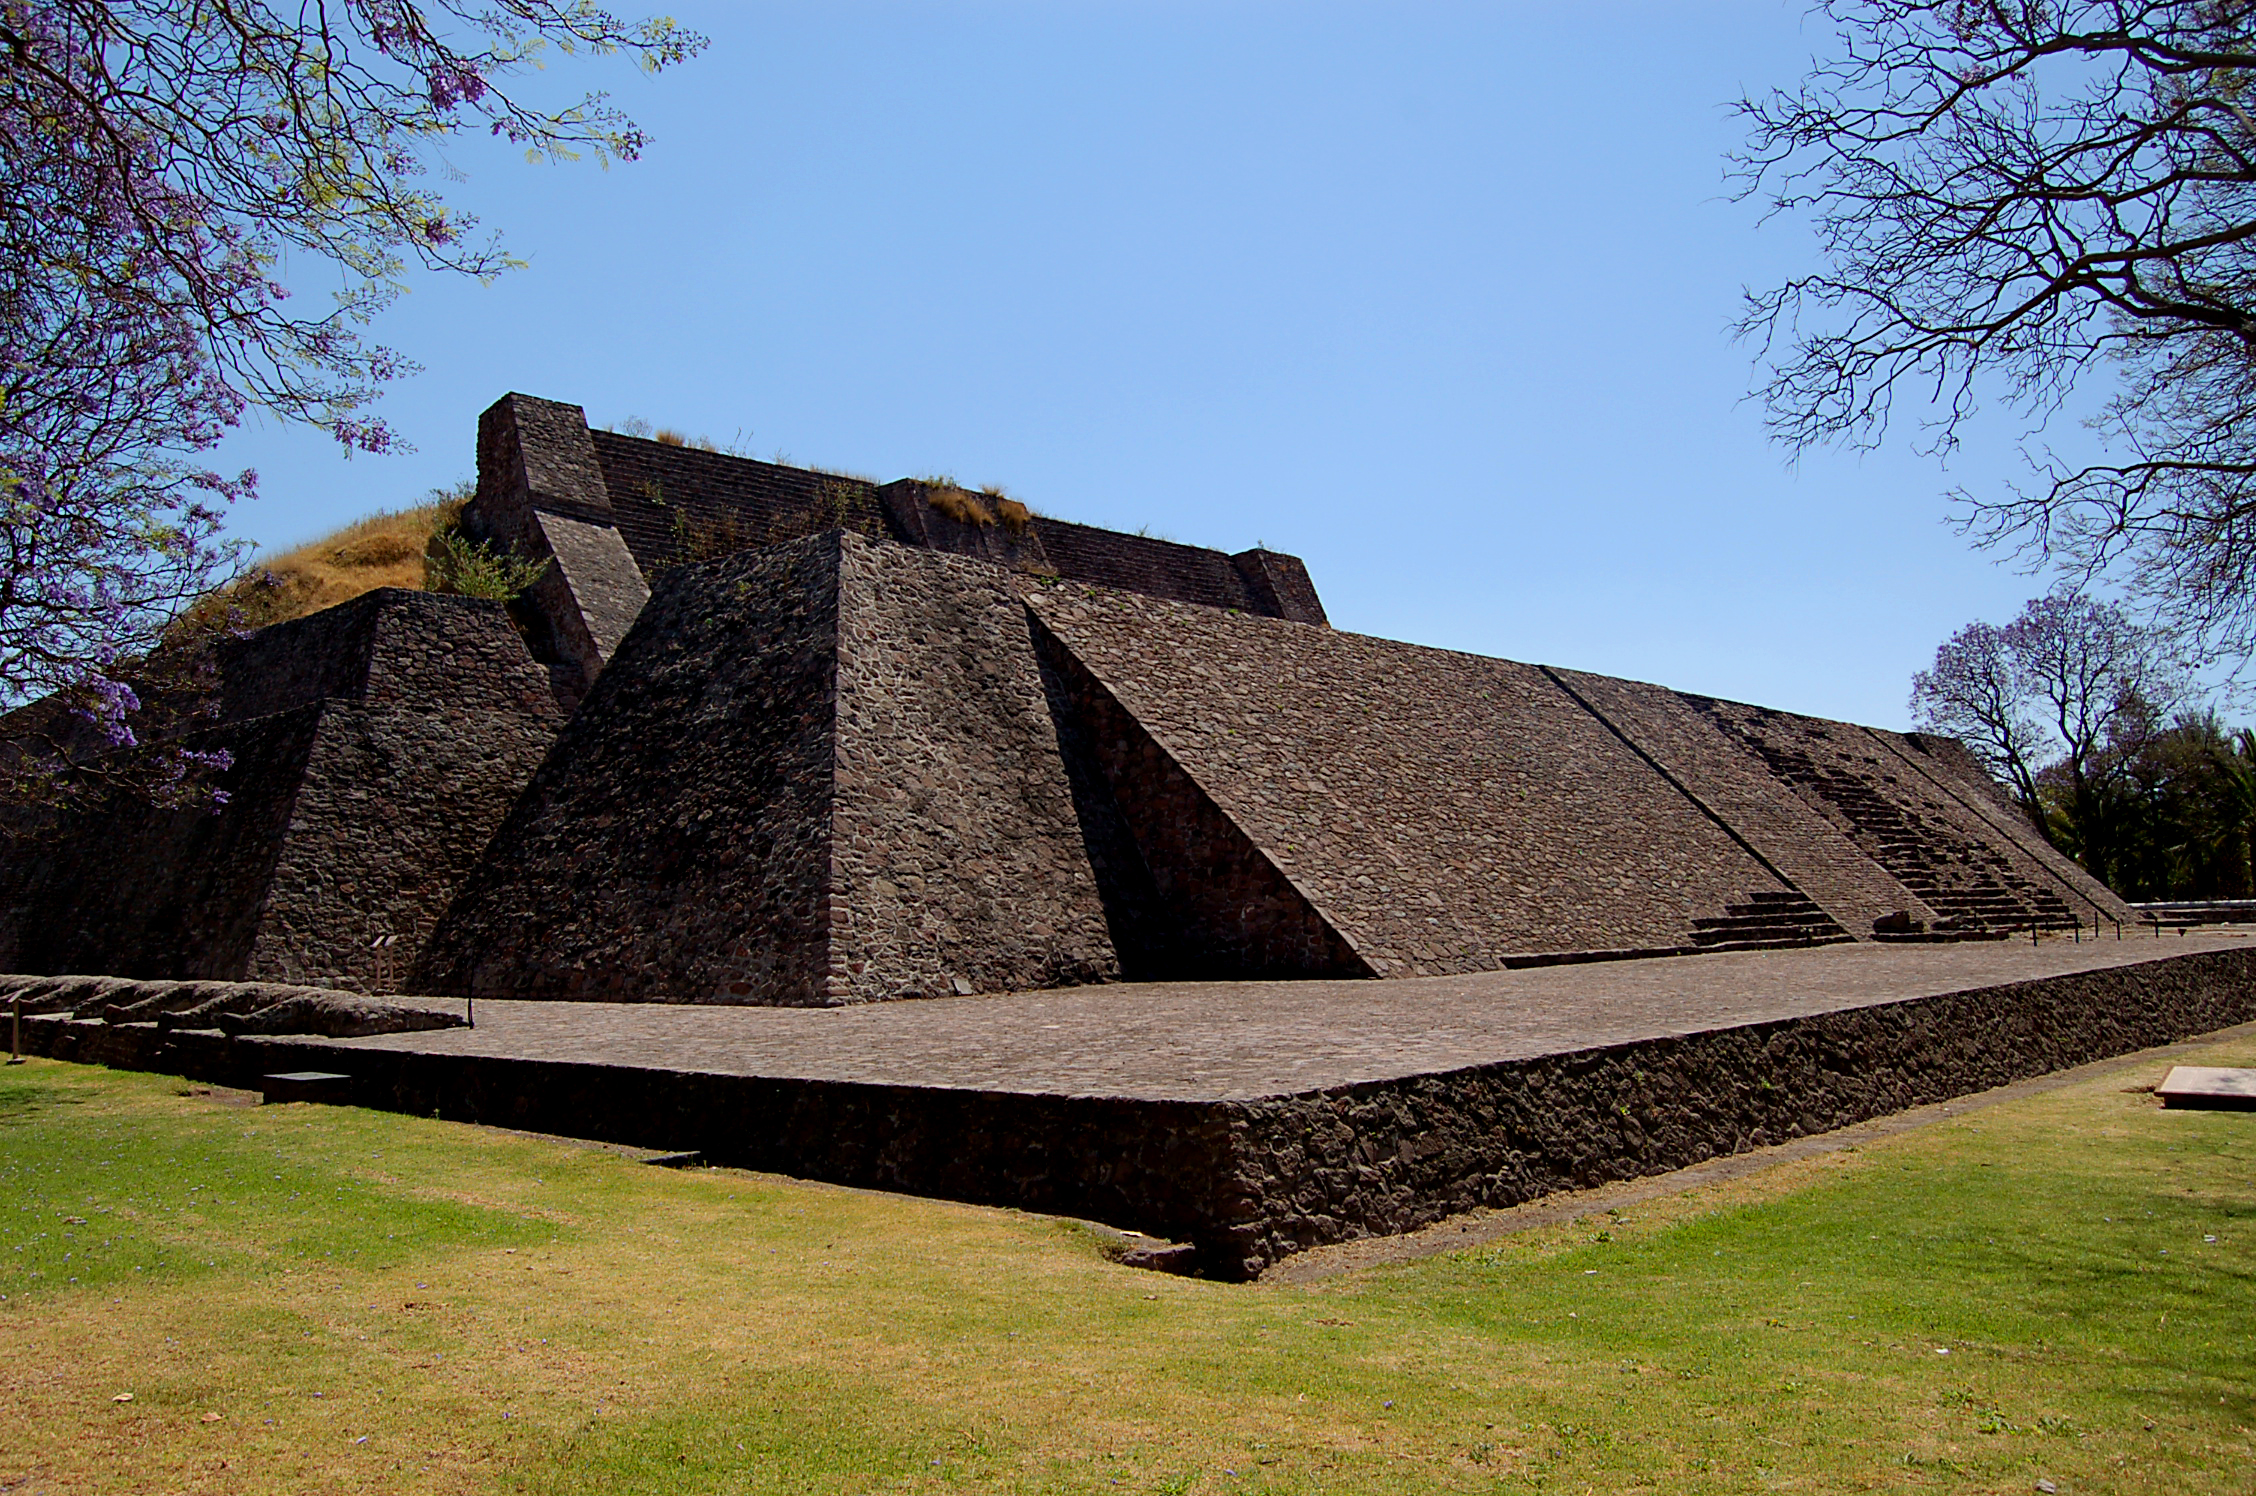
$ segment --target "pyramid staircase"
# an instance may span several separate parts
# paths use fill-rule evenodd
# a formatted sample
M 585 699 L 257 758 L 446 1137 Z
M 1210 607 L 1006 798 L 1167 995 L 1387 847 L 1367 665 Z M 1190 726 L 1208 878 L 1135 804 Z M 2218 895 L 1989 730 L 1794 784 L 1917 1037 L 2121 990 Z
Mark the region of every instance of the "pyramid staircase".
M 1880 796 L 1858 778 L 1834 774 L 1818 789 L 1853 822 L 1881 864 L 1941 917 L 1934 933 L 1957 933 L 1966 938 L 1998 937 L 2031 927 L 2069 930 L 2078 920 L 2060 893 L 2031 882 L 1993 851 L 1939 835 L 1917 817 Z
M 1940 916 L 1935 926 L 1923 931 L 1875 932 L 1875 939 L 1898 942 L 1992 940 L 2031 928 L 2066 930 L 2077 927 L 2077 917 L 2061 893 L 2023 877 L 2005 858 L 1929 822 L 1878 792 L 1863 775 L 1822 766 L 1805 754 L 1744 732 L 1740 740 L 1749 742 L 1783 780 L 1822 799 L 1848 820 L 1856 840 L 1885 869 Z
M 1797 891 L 1765 890 L 1750 894 L 1745 903 L 1727 904 L 1724 916 L 1693 919 L 1693 945 L 1700 951 L 1787 949 L 1849 942 L 1854 938 L 1816 904 Z

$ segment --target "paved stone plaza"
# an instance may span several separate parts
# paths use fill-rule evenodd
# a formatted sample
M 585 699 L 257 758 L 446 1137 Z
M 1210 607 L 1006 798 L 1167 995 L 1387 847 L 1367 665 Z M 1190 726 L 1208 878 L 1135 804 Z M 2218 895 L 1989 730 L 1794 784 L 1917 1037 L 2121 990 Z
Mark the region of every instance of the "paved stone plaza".
M 1834 945 L 1798 951 L 1725 953 L 1695 959 L 1626 961 L 1390 981 L 1344 980 L 1135 984 L 826 1009 L 797 1009 L 480 1000 L 474 1027 L 341 1041 L 346 1047 L 863 1084 L 1184 1101 L 1240 1100 L 1376 1082 L 1637 1043 L 2096 971 L 2204 951 L 2250 949 L 2247 935 L 2211 932 L 2161 938 L 2129 932 L 2121 939 L 1943 946 Z

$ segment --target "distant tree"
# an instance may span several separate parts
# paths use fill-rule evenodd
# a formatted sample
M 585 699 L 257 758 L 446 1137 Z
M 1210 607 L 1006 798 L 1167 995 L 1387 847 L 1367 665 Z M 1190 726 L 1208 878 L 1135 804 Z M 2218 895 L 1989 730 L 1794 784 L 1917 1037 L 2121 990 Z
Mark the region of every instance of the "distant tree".
M 2114 571 L 2133 597 L 2218 650 L 2245 655 L 2256 642 L 2256 0 L 1825 0 L 1836 46 L 1798 87 L 1740 101 L 1751 136 L 1735 162 L 1739 187 L 1814 225 L 1824 267 L 1752 297 L 1740 329 L 1763 349 L 1772 431 L 1795 450 L 1822 443 L 1878 444 L 1900 413 L 1916 417 L 1932 450 L 1949 451 L 1983 398 L 2042 426 L 2088 375 L 2111 381 L 2112 397 L 2092 423 L 2107 443 L 2108 461 L 2070 464 L 2033 452 L 2034 481 L 2003 493 L 1964 496 L 1971 530 L 2085 579 Z
M 2244 728 L 2229 735 L 2212 715 L 2198 725 L 2200 766 L 2203 789 L 2199 818 L 2186 817 L 2184 834 L 2173 839 L 2189 872 L 2190 897 L 2249 897 L 2256 894 L 2256 733 Z
M 2251 888 L 2250 833 L 2256 826 L 2256 761 L 2249 732 L 2229 733 L 2213 713 L 2185 713 L 2145 745 L 2124 781 L 2123 803 L 2117 812 L 2118 886 L 2131 889 L 2133 897 L 2162 898 L 2247 897 Z
M 2055 765 L 2039 773 L 2040 791 L 2055 839 L 2124 896 L 2135 899 L 2249 897 L 2256 884 L 2251 834 L 2256 834 L 2256 734 L 2228 731 L 2212 712 L 2188 712 L 2136 741 L 2104 750 L 2116 762 L 2116 771 L 2100 777 L 2096 804 L 2087 807 L 2078 821 L 2070 778 Z
M 151 760 L 135 782 L 186 789 L 206 763 L 149 747 L 131 723 L 144 704 L 133 682 L 185 603 L 227 577 L 237 554 L 218 540 L 222 505 L 255 490 L 255 474 L 224 478 L 196 463 L 252 405 L 326 430 L 355 449 L 386 451 L 395 438 L 367 408 L 382 384 L 412 367 L 361 332 L 402 289 L 409 265 L 487 278 L 513 262 L 423 183 L 445 141 L 473 126 L 521 144 L 535 157 L 635 158 L 644 136 L 594 94 L 560 110 L 530 106 L 508 86 L 553 52 L 627 53 L 652 70 L 692 55 L 703 41 L 662 19 L 628 23 L 582 0 L 350 0 L 310 7 L 226 0 L 0 0 L 0 709 L 46 697 L 50 709 L 12 719 L 0 765 L 0 797 L 36 799 L 91 771 L 90 747 Z M 286 252 L 342 272 L 341 290 L 300 311 L 277 276 Z
M 2004 779 L 2038 828 L 2104 879 L 2115 859 L 2113 797 L 2184 692 L 2165 636 L 2128 618 L 2118 607 L 2073 592 L 2032 599 L 2014 621 L 2002 628 L 1978 622 L 1963 628 L 1939 648 L 1933 667 L 1914 676 L 1910 709 L 1922 729 L 1960 738 Z

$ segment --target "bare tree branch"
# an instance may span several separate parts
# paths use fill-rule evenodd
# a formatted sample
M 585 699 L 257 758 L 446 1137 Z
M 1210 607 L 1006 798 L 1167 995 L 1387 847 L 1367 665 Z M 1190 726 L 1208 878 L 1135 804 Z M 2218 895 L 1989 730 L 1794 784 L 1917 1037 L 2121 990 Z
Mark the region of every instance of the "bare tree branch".
M 1985 399 L 2042 426 L 2098 367 L 2115 391 L 2094 425 L 2120 458 L 2071 468 L 2039 454 L 2032 483 L 2001 494 L 1962 495 L 1966 528 L 1980 540 L 2088 580 L 2106 575 L 2215 652 L 2246 655 L 2256 636 L 2256 307 L 2256 0 L 1828 0 L 1838 49 L 1797 87 L 1739 101 L 1750 137 L 1733 164 L 1738 191 L 1812 224 L 1826 263 L 1822 271 L 1749 296 L 1739 329 L 1763 357 L 1762 393 L 1774 436 L 1795 450 L 1836 442 L 1867 448 L 1888 439 L 1899 413 L 1917 418 L 1922 448 L 1946 453 Z

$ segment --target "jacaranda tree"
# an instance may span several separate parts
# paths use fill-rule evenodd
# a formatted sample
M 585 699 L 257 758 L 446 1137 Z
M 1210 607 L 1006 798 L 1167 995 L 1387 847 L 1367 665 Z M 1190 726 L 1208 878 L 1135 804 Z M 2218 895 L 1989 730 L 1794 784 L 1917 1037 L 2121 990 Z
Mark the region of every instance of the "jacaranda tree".
M 2008 784 L 2035 825 L 2097 876 L 2108 880 L 2117 870 L 2128 829 L 2122 807 L 2131 782 L 2181 706 L 2187 688 L 2166 637 L 2106 602 L 2071 592 L 2032 599 L 2017 618 L 2002 627 L 1976 621 L 1941 645 L 1931 669 L 1914 674 L 1911 709 L 1920 728 L 1961 739 Z
M 0 0 L 0 708 L 17 707 L 0 754 L 0 798 L 49 803 L 104 784 L 178 803 L 211 796 L 200 773 L 216 760 L 148 741 L 165 702 L 191 703 L 199 653 L 181 634 L 182 608 L 226 578 L 238 557 L 220 533 L 223 506 L 255 491 L 255 474 L 220 475 L 200 461 L 250 406 L 321 428 L 355 449 L 381 453 L 396 441 L 370 407 L 383 385 L 413 367 L 366 333 L 416 269 L 488 278 L 512 264 L 500 243 L 428 186 L 437 149 L 466 130 L 496 134 L 539 158 L 635 159 L 645 137 L 597 93 L 560 107 L 530 103 L 517 90 L 549 55 L 622 54 L 653 71 L 693 55 L 703 40 L 663 19 L 627 21 L 582 0 L 272 5 L 256 0 Z M 284 257 L 341 271 L 340 289 L 316 304 L 292 296 L 279 271 Z M 182 648 L 156 651 L 169 630 Z

